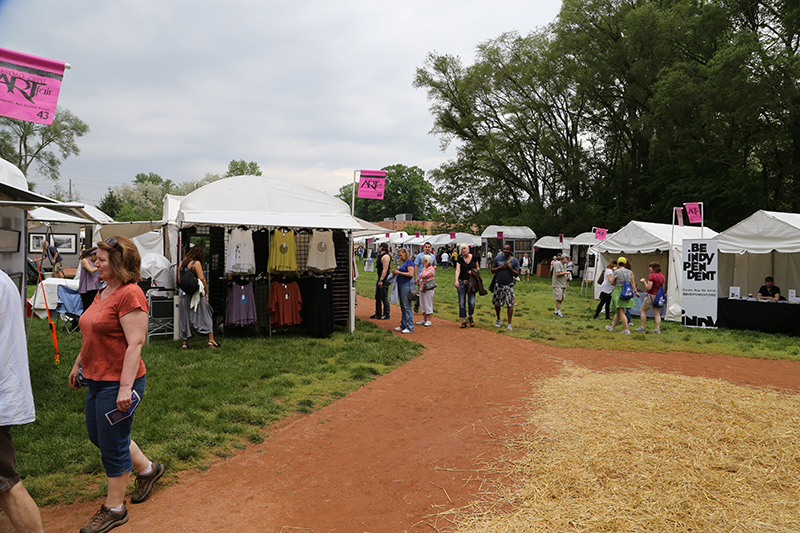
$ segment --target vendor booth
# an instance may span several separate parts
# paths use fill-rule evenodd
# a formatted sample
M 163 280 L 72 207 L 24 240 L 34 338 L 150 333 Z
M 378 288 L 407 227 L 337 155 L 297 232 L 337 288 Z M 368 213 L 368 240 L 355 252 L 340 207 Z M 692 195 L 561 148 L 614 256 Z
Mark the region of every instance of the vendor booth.
M 298 313 L 311 335 L 324 336 L 331 332 L 334 324 L 354 327 L 354 307 L 352 231 L 363 229 L 345 203 L 316 189 L 290 182 L 258 176 L 236 176 L 211 183 L 187 195 L 179 204 L 177 222 L 181 230 L 177 245 L 183 254 L 191 244 L 206 247 L 206 268 L 215 325 L 224 327 L 226 334 L 246 328 L 258 332 L 299 325 Z M 301 299 L 302 310 L 295 308 Z
M 498 233 L 502 232 L 502 245 L 510 244 L 514 255 L 517 259 L 521 261 L 523 254 L 528 253 L 530 257 L 533 257 L 534 242 L 536 241 L 536 234 L 532 229 L 526 226 L 508 226 L 490 225 L 481 233 L 481 240 L 483 244 L 481 256 L 486 258 L 487 252 L 491 251 L 494 257 L 501 249 L 500 241 L 498 238 Z
M 555 236 L 545 236 L 538 239 L 534 244 L 534 254 L 532 255 L 536 271 L 536 275 L 542 277 L 551 277 L 550 264 L 554 256 L 569 254 L 571 238 Z
M 681 303 L 682 295 L 682 244 L 684 239 L 714 238 L 718 233 L 707 227 L 679 226 L 647 222 L 632 221 L 617 232 L 600 243 L 592 247 L 591 251 L 597 254 L 596 264 L 605 266 L 609 260 L 624 256 L 630 262 L 636 282 L 642 277 L 647 278 L 649 262 L 658 261 L 666 278 L 667 305 L 666 320 L 681 321 L 682 307 Z M 600 284 L 594 283 L 594 297 L 599 298 Z
M 800 293 L 800 214 L 766 211 L 761 210 L 717 235 L 719 258 L 719 293 L 718 318 L 719 326 L 723 327 L 800 335 L 800 305 L 796 302 L 790 302 L 790 289 Z M 772 276 L 786 301 L 760 301 L 755 298 L 766 276 Z M 731 286 L 738 292 L 739 298 L 725 298 L 731 294 Z

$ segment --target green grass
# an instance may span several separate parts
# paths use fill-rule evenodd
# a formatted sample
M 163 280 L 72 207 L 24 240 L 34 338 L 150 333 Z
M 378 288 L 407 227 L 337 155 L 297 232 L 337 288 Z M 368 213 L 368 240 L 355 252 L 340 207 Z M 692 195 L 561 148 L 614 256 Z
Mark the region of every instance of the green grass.
M 610 322 L 592 319 L 598 300 L 580 296 L 580 280 L 573 281 L 562 307 L 565 318 L 553 317 L 554 305 L 550 278 L 531 277 L 529 282 L 518 282 L 515 287 L 518 306 L 514 309 L 514 332 L 494 329 L 495 314 L 490 295 L 477 297 L 475 319 L 478 326 L 504 336 L 508 334 L 552 346 L 604 350 L 644 351 L 658 352 L 677 351 L 707 354 L 728 354 L 741 357 L 800 360 L 800 344 L 797 339 L 790 336 L 738 330 L 687 328 L 676 322 L 662 322 L 662 335 L 633 334 L 629 337 L 607 332 L 604 327 Z M 434 317 L 459 322 L 457 293 L 454 284 L 454 268 L 444 271 L 440 266 L 435 277 L 438 284 L 434 298 Z M 360 272 L 357 282 L 357 294 L 373 298 L 376 274 Z M 487 287 L 492 277 L 488 270 L 483 270 L 484 281 Z M 654 319 L 648 319 L 648 332 L 654 328 Z M 501 309 L 501 316 L 505 325 L 506 309 Z M 639 326 L 639 317 L 634 317 L 634 328 Z M 360 269 L 364 263 L 358 263 Z
M 132 436 L 148 456 L 165 464 L 171 472 L 192 468 L 205 469 L 218 457 L 226 457 L 250 444 L 262 442 L 271 423 L 294 413 L 309 413 L 329 403 L 416 356 L 421 346 L 380 329 L 371 323 L 358 321 L 355 335 L 339 328 L 328 339 L 314 339 L 299 333 L 277 333 L 270 338 L 219 338 L 223 348 L 216 350 L 206 349 L 204 343 L 192 343 L 196 348 L 181 351 L 180 343 L 165 339 L 153 340 L 142 352 L 149 372 L 146 392 L 136 415 Z M 97 497 L 105 493 L 105 479 L 99 453 L 87 439 L 83 415 L 85 390 L 72 390 L 67 383 L 67 377 L 80 347 L 80 333 L 58 335 L 62 363 L 56 367 L 53 360 L 54 351 L 46 320 L 34 320 L 29 345 L 32 384 L 35 395 L 37 422 L 13 429 L 20 472 L 26 487 L 39 504 L 79 501 Z

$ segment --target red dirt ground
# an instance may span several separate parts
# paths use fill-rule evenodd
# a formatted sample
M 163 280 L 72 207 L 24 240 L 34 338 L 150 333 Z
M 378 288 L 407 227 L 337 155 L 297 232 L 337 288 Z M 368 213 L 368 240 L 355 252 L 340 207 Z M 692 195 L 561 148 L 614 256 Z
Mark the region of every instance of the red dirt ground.
M 664 354 L 553 348 L 479 328 L 461 330 L 456 323 L 435 320 L 431 328 L 419 327 L 407 338 L 425 345 L 423 355 L 313 414 L 294 417 L 271 428 L 265 441 L 211 467 L 207 472 L 181 472 L 177 484 L 157 488 L 147 503 L 129 506 L 130 522 L 114 531 L 171 532 L 206 532 L 222 530 L 269 532 L 421 532 L 449 526 L 446 519 L 434 519 L 435 514 L 467 505 L 481 488 L 480 464 L 505 452 L 495 435 L 514 434 L 535 381 L 558 374 L 565 361 L 596 370 L 646 369 L 729 380 L 734 383 L 800 392 L 800 363 L 681 353 Z M 100 504 L 93 503 L 45 507 L 42 512 L 46 532 L 78 532 Z M 365 319 L 373 307 L 371 301 L 363 297 L 356 315 Z M 376 322 L 384 329 L 393 328 L 400 319 Z M 0 531 L 12 531 L 6 519 L 0 515 Z

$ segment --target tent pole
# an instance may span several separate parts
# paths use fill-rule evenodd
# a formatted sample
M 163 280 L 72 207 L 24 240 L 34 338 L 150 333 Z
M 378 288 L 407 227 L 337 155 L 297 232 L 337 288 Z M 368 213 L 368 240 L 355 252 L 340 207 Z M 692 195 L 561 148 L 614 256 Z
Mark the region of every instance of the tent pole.
M 352 192 L 351 199 L 351 216 L 355 217 L 354 216 L 354 206 L 356 194 L 356 190 L 358 181 L 358 177 L 360 177 L 360 170 L 356 170 L 354 173 Z

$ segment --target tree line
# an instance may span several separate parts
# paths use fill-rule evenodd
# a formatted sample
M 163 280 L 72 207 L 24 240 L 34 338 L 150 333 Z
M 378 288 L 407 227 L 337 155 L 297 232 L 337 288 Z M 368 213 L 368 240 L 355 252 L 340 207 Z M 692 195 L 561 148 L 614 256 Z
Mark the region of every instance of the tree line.
M 431 53 L 415 75 L 414 86 L 427 91 L 434 121 L 433 131 L 445 146 L 455 144 L 456 157 L 431 172 L 447 216 L 486 225 L 496 220 L 533 226 L 539 234 L 578 233 L 595 226 L 618 228 L 632 219 L 671 222 L 671 208 L 693 200 L 705 203 L 707 224 L 721 231 L 757 210 L 798 211 L 800 207 L 800 71 L 797 52 L 800 41 L 800 4 L 783 0 L 564 0 L 561 12 L 553 23 L 524 37 L 510 32 L 479 46 L 474 64 L 466 66 L 453 55 Z

